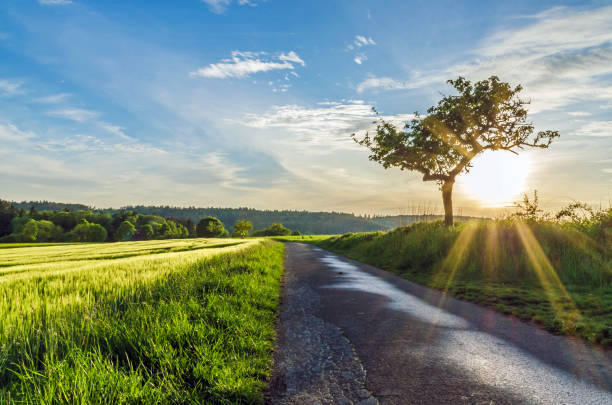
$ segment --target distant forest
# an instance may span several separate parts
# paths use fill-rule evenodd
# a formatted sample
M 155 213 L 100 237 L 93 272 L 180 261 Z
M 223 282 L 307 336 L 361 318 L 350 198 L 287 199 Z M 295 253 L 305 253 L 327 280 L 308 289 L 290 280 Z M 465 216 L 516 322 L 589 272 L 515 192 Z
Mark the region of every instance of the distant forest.
M 386 230 L 420 221 L 429 221 L 443 219 L 442 215 L 432 215 L 362 216 L 347 213 L 333 212 L 318 212 L 283 210 L 262 210 L 247 208 L 209 208 L 158 206 L 128 206 L 117 209 L 99 209 L 81 204 L 60 203 L 45 201 L 23 201 L 11 203 L 19 211 L 29 213 L 33 208 L 35 212 L 51 211 L 91 212 L 90 218 L 105 214 L 114 217 L 116 225 L 119 218 L 124 221 L 128 212 L 145 216 L 150 219 L 154 216 L 187 226 L 197 222 L 202 218 L 210 216 L 218 218 L 231 233 L 234 225 L 237 221 L 243 219 L 251 221 L 254 231 L 263 229 L 275 223 L 279 223 L 290 229 L 299 231 L 303 234 L 339 234 L 349 232 L 362 232 Z M 472 217 L 459 217 L 458 220 L 468 220 Z M 110 238 L 113 229 L 108 229 Z

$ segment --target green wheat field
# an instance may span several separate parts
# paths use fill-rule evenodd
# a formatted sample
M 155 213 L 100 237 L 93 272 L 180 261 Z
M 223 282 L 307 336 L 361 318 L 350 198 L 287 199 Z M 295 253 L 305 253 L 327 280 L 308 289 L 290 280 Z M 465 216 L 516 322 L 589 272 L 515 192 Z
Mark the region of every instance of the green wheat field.
M 212 403 L 259 402 L 269 371 L 283 262 L 283 245 L 277 242 L 254 239 L 183 239 L 101 244 L 0 245 L 0 403 Z

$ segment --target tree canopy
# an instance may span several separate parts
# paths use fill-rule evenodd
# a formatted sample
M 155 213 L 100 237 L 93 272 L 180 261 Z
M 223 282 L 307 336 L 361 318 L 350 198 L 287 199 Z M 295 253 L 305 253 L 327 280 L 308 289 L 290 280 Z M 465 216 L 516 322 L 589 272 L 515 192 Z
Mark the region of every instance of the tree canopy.
M 250 230 L 252 230 L 253 226 L 251 222 L 247 220 L 243 219 L 241 219 L 236 222 L 234 226 L 234 230 L 232 236 L 237 237 L 246 238 L 244 237 L 248 236 Z
M 210 238 L 215 237 L 223 237 L 228 235 L 228 231 L 224 227 L 223 223 L 217 218 L 213 217 L 206 217 L 201 219 L 197 225 L 196 230 L 197 236 Z
M 378 119 L 376 131 L 372 137 L 368 132 L 362 139 L 357 139 L 355 134 L 352 135 L 356 142 L 371 150 L 370 159 L 382 164 L 384 168 L 397 167 L 403 170 L 417 171 L 423 174 L 423 181 L 434 181 L 438 183 L 442 191 L 445 214 L 445 222 L 449 225 L 453 224 L 452 203 L 452 189 L 457 175 L 470 170 L 472 158 L 483 152 L 503 150 L 516 153 L 525 147 L 547 148 L 555 138 L 559 137 L 559 132 L 547 130 L 534 133 L 534 125 L 527 121 L 527 112 L 526 105 L 530 103 L 518 97 L 522 89 L 520 85 L 513 87 L 502 81 L 496 76 L 492 76 L 487 79 L 473 83 L 462 77 L 447 82 L 457 90 L 458 95 L 444 96 L 436 106 L 430 107 L 424 117 L 416 113 L 414 118 L 401 129 L 381 118 Z

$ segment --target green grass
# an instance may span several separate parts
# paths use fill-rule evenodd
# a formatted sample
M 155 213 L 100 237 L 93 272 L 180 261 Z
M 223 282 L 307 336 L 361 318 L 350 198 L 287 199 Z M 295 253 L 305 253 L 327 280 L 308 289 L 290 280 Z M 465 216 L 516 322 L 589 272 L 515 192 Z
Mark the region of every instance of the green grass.
M 403 277 L 423 285 L 443 291 L 463 299 L 485 305 L 504 313 L 514 315 L 523 320 L 535 322 L 551 332 L 577 336 L 604 346 L 612 346 L 612 251 L 608 232 L 599 240 L 576 226 L 551 222 L 524 223 L 508 220 L 465 223 L 449 228 L 440 223 L 421 223 L 387 232 L 360 233 L 313 239 L 312 243 L 324 248 L 396 273 Z
M 27 247 L 0 250 L 0 264 L 12 263 L 0 268 L 0 403 L 158 403 L 260 403 L 269 371 L 283 264 L 283 245 L 274 241 L 247 240 L 235 245 L 236 240 L 217 240 L 194 239 L 105 244 L 81 244 L 61 246 Z

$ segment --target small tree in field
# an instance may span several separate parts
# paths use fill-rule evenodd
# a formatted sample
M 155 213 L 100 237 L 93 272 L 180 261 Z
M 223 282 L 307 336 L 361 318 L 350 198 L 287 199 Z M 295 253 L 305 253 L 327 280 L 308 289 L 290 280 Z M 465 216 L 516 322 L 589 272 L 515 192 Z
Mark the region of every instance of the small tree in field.
M 234 226 L 233 236 L 236 237 L 246 238 L 244 237 L 248 236 L 249 232 L 253 227 L 251 222 L 247 220 L 241 219 L 242 220 L 238 220 Z
M 469 171 L 472 159 L 486 150 L 494 151 L 503 150 L 515 153 L 526 146 L 542 148 L 547 148 L 560 134 L 556 131 L 542 131 L 534 135 L 534 126 L 527 119 L 526 101 L 521 100 L 518 95 L 522 89 L 520 85 L 513 87 L 492 75 L 489 79 L 473 83 L 461 77 L 455 80 L 447 80 L 460 94 L 453 96 L 444 96 L 437 105 L 429 108 L 425 117 L 418 115 L 401 130 L 380 118 L 377 124 L 376 133 L 373 137 L 368 132 L 361 141 L 353 134 L 355 141 L 371 150 L 370 160 L 383 164 L 384 168 L 398 167 L 402 170 L 418 171 L 423 174 L 423 181 L 435 181 L 440 186 L 444 208 L 446 225 L 453 225 L 452 198 L 453 186 L 456 178 L 460 173 Z

